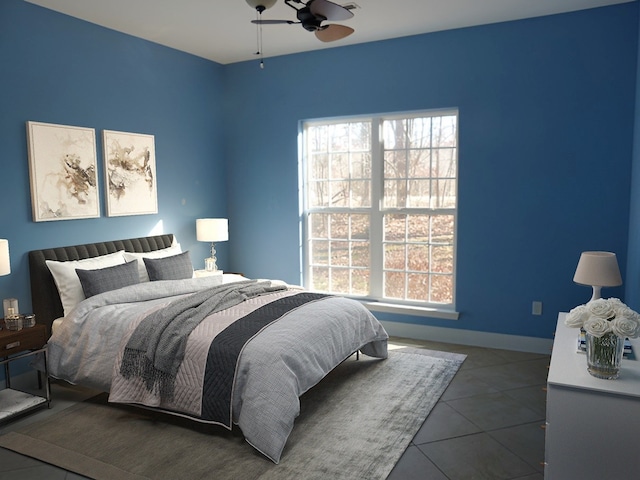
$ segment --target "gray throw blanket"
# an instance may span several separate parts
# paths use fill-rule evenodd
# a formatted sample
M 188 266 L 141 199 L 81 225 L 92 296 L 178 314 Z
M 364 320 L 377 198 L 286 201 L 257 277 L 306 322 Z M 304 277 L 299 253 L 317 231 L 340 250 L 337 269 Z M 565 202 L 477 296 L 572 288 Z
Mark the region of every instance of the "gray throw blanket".
M 273 285 L 268 281 L 259 282 L 253 280 L 220 285 L 192 294 L 171 303 L 166 308 L 162 308 L 144 318 L 132 334 L 124 350 L 120 371 L 123 378 L 130 379 L 135 376 L 140 377 L 149 391 L 157 391 L 163 399 L 172 400 L 177 372 L 183 360 L 188 336 L 207 316 L 238 304 L 247 299 L 268 293 L 286 289 L 286 286 Z

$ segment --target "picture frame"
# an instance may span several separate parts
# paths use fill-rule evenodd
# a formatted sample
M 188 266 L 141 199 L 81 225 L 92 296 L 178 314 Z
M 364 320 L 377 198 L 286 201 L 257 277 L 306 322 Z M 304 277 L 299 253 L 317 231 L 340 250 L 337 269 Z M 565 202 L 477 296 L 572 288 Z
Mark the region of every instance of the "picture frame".
M 91 128 L 61 125 L 31 121 L 27 121 L 27 137 L 33 222 L 95 218 L 100 216 L 100 206 L 97 179 L 97 162 L 95 130 Z
M 105 182 L 105 192 L 108 217 L 151 214 L 158 214 L 155 146 L 154 135 L 103 130 L 103 139 Z

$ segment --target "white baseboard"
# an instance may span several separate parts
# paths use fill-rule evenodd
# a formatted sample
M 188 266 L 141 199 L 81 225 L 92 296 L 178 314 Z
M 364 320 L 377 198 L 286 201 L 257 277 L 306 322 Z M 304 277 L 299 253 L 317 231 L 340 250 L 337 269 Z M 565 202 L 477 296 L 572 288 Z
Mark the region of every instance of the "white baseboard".
M 402 323 L 380 320 L 389 335 L 420 340 L 427 340 L 464 345 L 545 354 L 551 354 L 553 340 L 549 339 L 467 330 Z

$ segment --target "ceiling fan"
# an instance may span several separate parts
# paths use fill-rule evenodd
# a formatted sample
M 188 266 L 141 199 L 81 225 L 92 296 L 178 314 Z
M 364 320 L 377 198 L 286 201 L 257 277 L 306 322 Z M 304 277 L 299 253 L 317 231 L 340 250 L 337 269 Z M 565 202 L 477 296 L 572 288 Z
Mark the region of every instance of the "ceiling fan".
M 298 21 L 286 20 L 266 20 L 260 19 L 252 20 L 252 23 L 260 25 L 283 24 L 300 24 L 308 31 L 314 32 L 317 38 L 324 42 L 329 42 L 339 40 L 346 37 L 354 32 L 354 28 L 338 24 L 322 24 L 326 21 L 338 21 L 347 20 L 353 17 L 351 10 L 356 5 L 342 6 L 328 0 L 308 0 L 306 3 L 301 0 L 284 0 L 287 5 L 296 10 L 296 16 Z M 275 3 L 275 1 L 268 1 L 254 2 L 247 0 L 248 4 L 259 3 L 255 7 L 260 14 L 267 8 Z M 271 4 L 266 7 L 265 3 Z

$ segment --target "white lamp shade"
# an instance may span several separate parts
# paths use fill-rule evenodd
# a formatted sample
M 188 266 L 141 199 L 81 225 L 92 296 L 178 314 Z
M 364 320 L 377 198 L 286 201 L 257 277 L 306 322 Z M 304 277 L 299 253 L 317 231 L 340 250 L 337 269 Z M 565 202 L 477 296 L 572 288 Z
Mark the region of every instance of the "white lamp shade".
M 223 218 L 208 218 L 204 219 L 196 219 L 196 233 L 198 241 L 217 242 L 228 240 L 228 220 Z
M 0 275 L 7 275 L 11 272 L 10 268 L 10 264 L 9 247 L 8 240 L 4 239 L 0 239 Z
M 262 9 L 267 9 L 272 7 L 276 2 L 278 0 L 246 0 L 247 4 L 252 7 L 252 8 L 257 9 L 260 7 L 265 7 Z
M 622 280 L 617 260 L 615 253 L 610 252 L 592 251 L 582 253 L 573 279 L 576 283 L 587 286 L 610 287 L 622 285 Z

